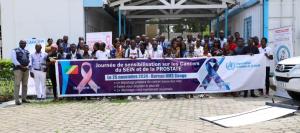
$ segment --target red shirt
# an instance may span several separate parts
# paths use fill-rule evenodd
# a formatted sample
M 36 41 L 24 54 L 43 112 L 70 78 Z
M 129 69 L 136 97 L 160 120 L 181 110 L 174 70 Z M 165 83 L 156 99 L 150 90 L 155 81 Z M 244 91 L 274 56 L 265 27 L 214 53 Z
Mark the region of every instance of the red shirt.
M 233 43 L 229 43 L 229 50 L 234 51 L 235 50 L 237 46 L 236 43 L 232 42 Z

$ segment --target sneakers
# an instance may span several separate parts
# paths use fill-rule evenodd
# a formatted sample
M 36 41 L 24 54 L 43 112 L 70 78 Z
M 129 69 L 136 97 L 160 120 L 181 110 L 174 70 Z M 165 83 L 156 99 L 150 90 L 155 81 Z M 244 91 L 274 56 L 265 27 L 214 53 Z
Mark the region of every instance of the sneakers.
M 15 105 L 21 105 L 21 103 L 18 99 L 16 102 L 15 100 Z
M 150 95 L 148 95 L 146 99 L 148 100 L 152 99 L 152 96 Z
M 138 96 L 136 96 L 137 101 L 138 100 L 140 100 L 142 99 Z
M 133 97 L 132 96 L 128 96 L 127 99 L 127 100 L 132 101 L 133 99 Z M 134 97 L 138 100 L 140 100 L 142 99 L 138 96 L 136 96 Z
M 160 93 L 158 96 L 158 99 L 164 99 L 164 98 Z
M 132 101 L 133 100 L 132 96 L 128 96 L 127 99 L 127 100 Z
M 22 99 L 22 103 L 30 103 L 28 100 L 24 99 Z

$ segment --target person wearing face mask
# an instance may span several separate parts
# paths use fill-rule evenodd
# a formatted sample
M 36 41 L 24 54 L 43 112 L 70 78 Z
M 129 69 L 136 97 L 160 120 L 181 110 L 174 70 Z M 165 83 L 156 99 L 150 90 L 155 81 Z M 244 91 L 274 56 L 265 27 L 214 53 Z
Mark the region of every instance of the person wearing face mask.
M 21 103 L 19 100 L 19 95 L 20 85 L 22 82 L 22 103 L 28 103 L 30 102 L 26 100 L 27 95 L 28 81 L 29 74 L 30 60 L 30 55 L 29 51 L 25 49 L 27 43 L 23 40 L 22 39 L 19 43 L 19 48 L 17 48 L 13 49 L 12 54 L 13 70 L 15 79 L 14 80 L 14 92 L 15 104 L 17 105 L 21 105 Z

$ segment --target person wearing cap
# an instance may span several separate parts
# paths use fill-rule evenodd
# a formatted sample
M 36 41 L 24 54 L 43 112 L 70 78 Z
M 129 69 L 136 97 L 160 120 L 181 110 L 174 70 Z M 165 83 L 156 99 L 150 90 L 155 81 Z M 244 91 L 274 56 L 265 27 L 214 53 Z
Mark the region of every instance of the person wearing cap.
M 52 84 L 53 93 L 54 97 L 54 101 L 57 101 L 58 100 L 57 95 L 57 91 L 56 76 L 55 67 L 55 63 L 58 58 L 58 55 L 57 50 L 58 48 L 57 44 L 53 43 L 51 46 L 51 50 L 46 59 L 46 63 L 48 67 L 49 76 Z
M 35 89 L 36 87 L 37 100 L 45 100 L 46 98 L 46 62 L 47 54 L 41 51 L 42 47 L 41 44 L 36 44 L 35 48 L 36 52 L 32 54 L 31 55 L 31 62 L 30 75 L 33 79 L 34 77 Z
M 22 103 L 28 103 L 30 102 L 26 100 L 27 95 L 28 81 L 29 74 L 30 60 L 30 55 L 29 51 L 25 49 L 27 43 L 23 40 L 22 39 L 19 43 L 19 48 L 16 48 L 12 50 L 12 60 L 13 64 L 14 80 L 14 92 L 15 104 L 17 105 L 21 105 L 21 103 L 19 100 L 19 95 L 20 85 L 22 82 Z

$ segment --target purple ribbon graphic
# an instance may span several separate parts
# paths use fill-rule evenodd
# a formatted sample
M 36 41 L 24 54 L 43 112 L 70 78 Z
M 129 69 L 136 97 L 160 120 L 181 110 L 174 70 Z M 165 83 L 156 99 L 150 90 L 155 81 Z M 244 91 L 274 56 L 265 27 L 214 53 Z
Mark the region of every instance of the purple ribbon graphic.
M 86 62 L 84 62 L 81 67 L 81 74 L 83 78 L 82 80 L 77 87 L 79 95 L 83 90 L 84 90 L 86 85 L 88 84 L 91 88 L 92 89 L 93 89 L 96 93 L 98 88 L 99 90 L 99 86 L 92 80 L 92 68 L 90 63 Z M 88 70 L 87 73 L 84 69 L 84 66 L 88 66 Z
M 225 90 L 230 90 L 229 86 L 226 84 L 218 74 L 217 72 L 219 68 L 219 67 L 224 60 L 226 58 L 221 58 L 221 60 L 220 61 L 216 60 L 218 59 L 212 58 L 208 60 L 205 65 L 206 69 L 208 73 L 204 80 L 202 82 L 203 85 L 205 90 L 206 90 L 208 86 L 212 79 L 213 80 L 214 80 L 219 88 L 221 89 L 221 88 L 225 87 Z

